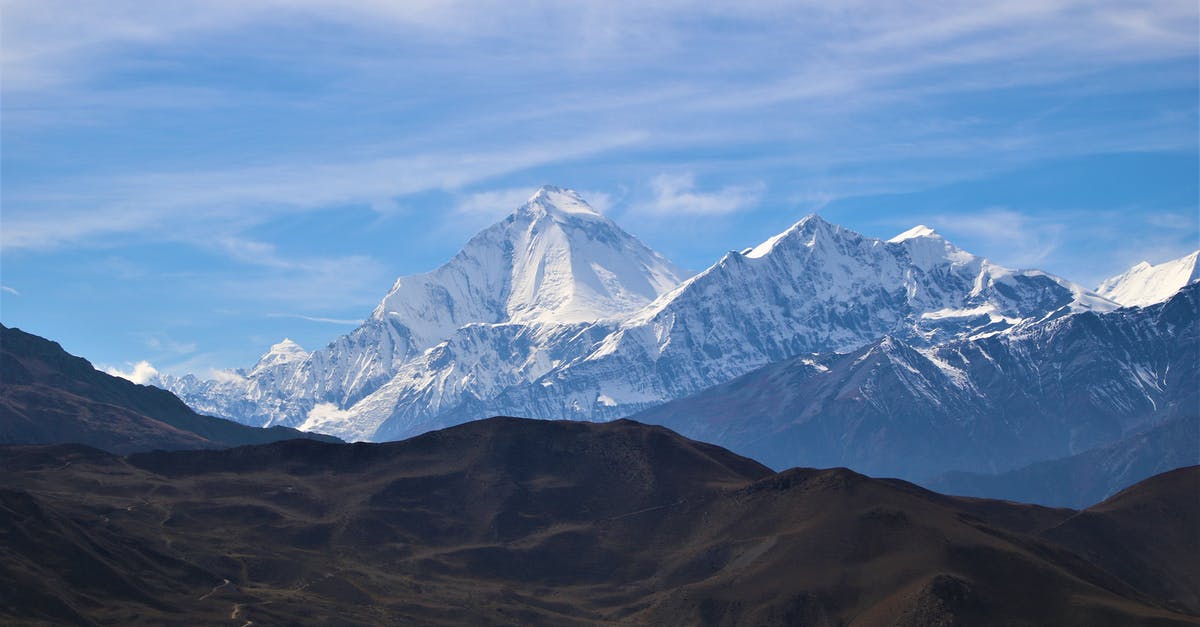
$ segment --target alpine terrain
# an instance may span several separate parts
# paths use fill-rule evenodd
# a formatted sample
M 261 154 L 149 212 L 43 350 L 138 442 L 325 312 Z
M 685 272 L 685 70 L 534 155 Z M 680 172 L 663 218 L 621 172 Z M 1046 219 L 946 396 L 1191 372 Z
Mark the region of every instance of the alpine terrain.
M 634 419 L 669 426 L 691 437 L 717 443 L 781 469 L 797 465 L 848 466 L 870 474 L 926 480 L 951 470 L 1005 472 L 1035 462 L 1071 456 L 1121 441 L 1167 420 L 1195 419 L 1200 403 L 1200 284 L 1192 284 L 1165 302 L 1147 307 L 1061 316 L 1018 326 L 1004 333 L 984 334 L 925 348 L 888 335 L 854 351 L 799 357 L 774 363 L 701 392 L 639 413 Z M 1173 467 L 1200 463 L 1200 433 L 1143 452 L 1182 460 Z M 1158 470 L 1150 459 L 1141 475 L 1104 485 L 1100 466 L 1089 469 L 1102 487 L 1094 502 Z M 1120 465 L 1139 440 L 1127 440 L 1109 473 L 1121 479 Z M 1072 493 L 1068 486 L 1047 500 L 1065 498 Z
M 360 440 L 392 440 L 490 415 L 510 414 L 544 418 L 610 420 L 688 395 L 773 362 L 808 354 L 853 351 L 886 336 L 920 348 L 1001 333 L 1067 314 L 1113 311 L 1118 304 L 1068 281 L 1039 271 L 1013 271 L 961 250 L 927 227 L 917 227 L 887 241 L 866 237 L 811 215 L 757 246 L 729 254 L 691 278 L 592 209 L 574 192 L 547 186 L 506 219 L 477 235 L 449 263 L 427 274 L 400 278 L 362 326 L 310 355 L 287 342 L 272 348 L 255 367 L 219 381 L 165 378 L 161 383 L 195 407 L 254 425 L 284 424 Z
M 1144 261 L 1138 264 L 1126 272 L 1105 281 L 1096 289 L 1098 293 L 1123 305 L 1132 306 L 1146 306 L 1166 300 L 1185 286 L 1200 280 L 1200 249 L 1183 257 L 1156 265 L 1152 265 Z

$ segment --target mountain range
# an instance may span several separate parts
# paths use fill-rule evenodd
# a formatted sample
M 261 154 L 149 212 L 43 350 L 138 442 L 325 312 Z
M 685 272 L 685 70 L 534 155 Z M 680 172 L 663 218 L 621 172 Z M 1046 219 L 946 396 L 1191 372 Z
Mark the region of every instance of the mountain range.
M 668 426 L 690 437 L 715 442 L 780 469 L 802 464 L 851 467 L 869 474 L 927 480 L 947 471 L 1003 472 L 1040 461 L 1061 458 L 1111 444 L 1170 418 L 1198 416 L 1200 399 L 1200 284 L 1189 285 L 1163 304 L 1060 316 L 1011 329 L 922 348 L 889 335 L 851 352 L 800 357 L 777 362 L 693 395 L 634 414 L 636 420 Z M 1200 441 L 1193 437 L 1175 444 L 1188 464 L 1200 463 Z
M 574 192 L 546 187 L 506 219 L 477 235 L 447 264 L 427 274 L 401 278 L 362 326 L 310 355 L 287 342 L 272 348 L 254 368 L 211 382 L 188 377 L 161 382 L 194 407 L 255 425 L 286 424 L 356 439 L 392 439 L 496 413 L 598 420 L 622 416 L 702 389 L 771 362 L 806 353 L 853 350 L 888 333 L 923 345 L 1005 329 L 1055 313 L 1112 309 L 1118 305 L 1065 280 L 1037 271 L 1011 271 L 961 250 L 927 228 L 917 227 L 889 241 L 868 238 L 811 215 L 757 247 L 729 254 L 691 279 L 591 208 Z
M 387 444 L 345 444 L 298 440 L 221 450 L 150 452 L 121 457 L 80 445 L 5 448 L 0 458 L 0 622 L 22 624 L 420 624 L 879 625 L 1200 625 L 1198 541 L 1200 468 L 1185 468 L 1154 477 L 1084 511 L 946 496 L 897 480 L 872 479 L 848 470 L 798 468 L 779 473 L 718 447 L 692 441 L 659 427 L 623 420 L 603 424 L 494 418 Z
M 1163 305 L 1200 277 L 1196 254 L 1156 266 L 1142 264 L 1092 290 L 1042 271 L 1008 269 L 962 250 L 928 227 L 917 226 L 887 241 L 868 237 L 810 215 L 755 247 L 732 252 L 690 277 L 567 190 L 546 186 L 506 218 L 480 233 L 444 266 L 424 274 L 400 278 L 361 326 L 311 354 L 289 340 L 275 345 L 253 367 L 213 380 L 164 377 L 157 382 L 199 410 L 257 426 L 286 425 L 355 440 L 390 441 L 496 414 L 600 421 L 635 415 L 784 468 L 797 465 L 849 465 L 858 470 L 926 481 L 950 471 L 998 473 L 1107 446 L 1181 413 L 1200 413 L 1196 398 L 1196 291 Z

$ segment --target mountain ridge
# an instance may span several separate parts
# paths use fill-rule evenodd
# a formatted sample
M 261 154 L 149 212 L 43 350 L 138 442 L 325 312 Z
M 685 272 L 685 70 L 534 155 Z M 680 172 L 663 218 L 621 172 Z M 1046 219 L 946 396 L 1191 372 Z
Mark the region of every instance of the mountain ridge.
M 336 439 L 328 436 L 309 434 L 288 428 L 258 429 L 227 420 L 195 413 L 176 396 L 157 387 L 142 385 L 98 371 L 87 360 L 69 354 L 56 342 L 0 324 L 0 432 L 0 444 L 42 444 L 62 442 L 78 442 L 117 452 L 128 452 L 158 448 L 176 449 L 233 446 L 293 438 Z
M 297 441 L 213 451 L 157 452 L 118 457 L 83 447 L 9 447 L 1 457 L 0 522 L 8 557 L 0 563 L 0 588 L 17 594 L 0 607 L 4 620 L 227 623 L 230 615 L 254 623 L 589 624 L 845 624 L 852 620 L 901 625 L 960 624 L 1164 625 L 1200 623 L 1200 601 L 1179 590 L 1195 589 L 1200 577 L 1180 546 L 1200 519 L 1197 504 L 1185 498 L 1200 479 L 1200 467 L 1157 477 L 1083 512 L 941 495 L 902 481 L 875 479 L 844 469 L 795 468 L 778 474 L 728 451 L 633 421 L 595 423 L 498 418 L 469 423 L 393 444 L 337 444 Z M 1138 516 L 1145 505 L 1164 516 Z
M 627 319 L 600 331 L 605 337 L 591 343 L 579 341 L 568 352 L 576 355 L 528 382 L 519 380 L 496 396 L 449 391 L 463 400 L 439 400 L 433 413 L 422 408 L 430 404 L 405 400 L 423 396 L 412 379 L 401 375 L 378 390 L 380 408 L 397 407 L 391 419 L 380 426 L 373 439 L 392 439 L 490 414 L 502 413 L 598 420 L 616 418 L 737 376 L 766 363 L 809 352 L 850 349 L 890 333 L 899 333 L 927 345 L 948 337 L 1002 331 L 1019 323 L 1076 310 L 1116 308 L 1114 304 L 1064 280 L 1036 271 L 1010 271 L 936 241 L 945 252 L 941 263 L 917 269 L 910 259 L 928 248 L 929 238 L 913 238 L 892 245 L 831 224 L 817 216 L 807 216 L 759 246 L 759 257 L 733 252 Z M 470 362 L 479 341 L 474 339 L 461 349 L 453 338 L 439 353 L 413 361 L 412 370 L 435 370 L 432 361 Z M 527 359 L 529 354 L 517 352 L 511 363 Z M 490 353 L 509 354 L 507 347 L 500 345 Z
M 1200 402 L 1194 382 L 1200 378 L 1200 285 L 1191 285 L 1168 301 L 1154 306 L 1059 317 L 992 334 L 922 348 L 888 336 L 853 352 L 808 355 L 773 363 L 690 396 L 633 414 L 636 420 L 669 426 L 688 436 L 719 444 L 778 468 L 796 465 L 847 465 L 866 472 L 922 480 L 954 469 L 991 474 L 1104 446 L 1168 418 L 1194 413 Z M 1200 447 L 1185 440 L 1175 446 L 1193 446 L 1188 458 L 1200 454 Z
M 1182 257 L 1155 265 L 1142 261 L 1123 273 L 1107 279 L 1097 287 L 1096 292 L 1125 306 L 1144 306 L 1162 302 L 1189 284 L 1200 281 L 1200 249 Z

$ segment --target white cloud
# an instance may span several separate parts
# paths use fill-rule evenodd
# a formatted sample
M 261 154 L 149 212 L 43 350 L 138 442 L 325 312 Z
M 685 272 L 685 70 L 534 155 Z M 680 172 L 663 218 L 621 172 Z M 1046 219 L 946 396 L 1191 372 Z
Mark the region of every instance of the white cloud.
M 197 348 L 196 342 L 181 342 L 174 339 L 164 332 L 148 332 L 139 334 L 145 346 L 150 349 L 161 353 L 165 353 L 177 356 L 187 355 L 195 352 Z
M 304 320 L 312 322 L 345 325 L 358 325 L 364 322 L 360 319 L 343 319 L 304 315 L 302 314 L 276 313 L 269 313 L 265 316 L 272 318 L 290 318 Z
M 936 216 L 929 221 L 952 241 L 957 237 L 968 238 L 989 250 L 1003 251 L 993 259 L 1001 264 L 1023 268 L 1034 267 L 1050 258 L 1063 241 L 1063 236 L 1068 226 L 1061 223 L 1031 216 L 1004 207 L 992 207 L 976 213 Z
M 346 426 L 352 417 L 351 412 L 340 409 L 332 403 L 317 403 L 309 412 L 305 421 L 296 428 L 305 431 L 323 433 L 337 433 L 344 438 Z
M 650 214 L 669 215 L 720 215 L 734 212 L 752 207 L 762 196 L 765 186 L 760 183 L 752 185 L 728 186 L 712 192 L 697 191 L 694 176 L 690 174 L 669 175 L 663 174 L 654 178 L 648 183 L 653 197 L 635 208 L 639 211 Z
M 26 130 L 15 118 L 32 112 L 52 120 L 81 115 L 93 124 L 97 108 L 129 112 L 150 101 L 166 109 L 217 108 L 254 100 L 255 110 L 289 106 L 296 94 L 245 89 L 241 83 L 152 85 L 104 80 L 163 51 L 183 55 L 218 41 L 229 58 L 293 59 L 299 36 L 244 37 L 253 29 L 286 24 L 302 33 L 337 31 L 319 53 L 297 60 L 338 79 L 305 98 L 306 107 L 343 111 L 397 95 L 382 89 L 413 69 L 485 74 L 486 107 L 453 108 L 403 141 L 384 146 L 361 140 L 309 161 L 272 163 L 205 171 L 142 172 L 44 187 L 58 192 L 6 189 L 4 248 L 45 248 L 75 244 L 112 245 L 113 234 L 199 242 L 269 222 L 280 215 L 355 203 L 394 213 L 396 196 L 437 189 L 454 191 L 515 171 L 637 145 L 673 147 L 803 138 L 806 156 L 783 155 L 799 169 L 918 156 L 1014 155 L 1023 160 L 1052 151 L 1102 152 L 1191 145 L 1175 127 L 1137 128 L 1135 124 L 1054 136 L 1011 128 L 884 128 L 846 119 L 848 113 L 887 114 L 896 103 L 939 103 L 948 92 L 1047 84 L 1148 60 L 1189 58 L 1197 47 L 1194 1 L 1155 0 L 1139 3 L 1039 0 L 909 6 L 856 1 L 836 4 L 804 1 L 690 3 L 535 2 L 386 2 L 183 0 L 159 7 L 132 0 L 5 2 L 3 22 L 6 129 Z M 695 213 L 727 213 L 755 190 L 737 187 L 704 194 L 666 179 L 662 195 L 687 200 Z M 455 219 L 476 213 L 499 216 L 511 210 L 516 188 L 464 196 Z M 598 79 L 588 89 L 559 87 L 575 72 Z M 428 55 L 398 54 L 397 41 L 411 41 Z M 1091 81 L 1096 89 L 1126 89 L 1119 81 Z M 788 109 L 765 123 L 762 114 L 783 103 Z M 1176 81 L 1153 71 L 1139 81 Z M 478 57 L 496 59 L 480 73 Z M 646 80 L 667 70 L 672 80 Z M 726 28 L 732 16 L 747 28 Z M 509 90 L 529 93 L 504 99 Z M 345 36 L 356 45 L 336 45 Z
M 245 377 L 238 373 L 230 370 L 214 368 L 209 370 L 208 374 L 208 378 L 219 383 L 239 383 L 245 380 Z
M 16 296 L 20 296 L 20 292 L 14 288 L 4 285 L 0 285 L 0 292 L 8 293 Z
M 100 235 L 127 234 L 203 243 L 254 227 L 286 214 L 309 212 L 350 204 L 377 205 L 379 199 L 432 190 L 454 190 L 483 179 L 548 163 L 559 163 L 632 145 L 644 139 L 641 133 L 626 132 L 615 135 L 577 137 L 569 140 L 533 142 L 517 148 L 468 154 L 457 151 L 339 162 L 306 162 L 215 171 L 180 173 L 141 173 L 136 176 L 80 181 L 81 191 L 44 191 L 22 195 L 14 191 L 6 196 L 2 246 L 9 249 L 45 249 L 86 241 L 101 245 Z M 253 243 L 234 239 L 221 244 L 250 258 L 270 259 L 270 249 L 253 249 Z
M 470 193 L 460 196 L 454 208 L 454 212 L 470 219 L 477 218 L 489 220 L 497 220 L 510 213 L 530 199 L 537 190 L 531 187 L 510 188 L 496 189 Z
M 390 282 L 383 264 L 370 256 L 354 255 L 335 257 L 290 257 L 281 254 L 274 244 L 240 237 L 227 236 L 210 243 L 220 252 L 233 259 L 249 266 L 245 271 L 219 277 L 207 286 L 217 292 L 214 297 L 226 298 L 230 296 L 274 305 L 324 311 L 372 303 Z M 311 321 L 350 324 L 346 319 L 306 317 Z
M 105 372 L 110 375 L 123 378 L 138 384 L 146 384 L 157 379 L 159 371 L 147 361 L 143 360 L 133 365 L 131 370 L 125 371 L 112 367 L 105 368 Z
M 1146 212 L 1145 219 L 1147 223 L 1156 227 L 1183 232 L 1189 232 L 1194 233 L 1200 225 L 1197 218 L 1196 211 L 1193 209 L 1182 212 L 1176 213 L 1164 211 Z

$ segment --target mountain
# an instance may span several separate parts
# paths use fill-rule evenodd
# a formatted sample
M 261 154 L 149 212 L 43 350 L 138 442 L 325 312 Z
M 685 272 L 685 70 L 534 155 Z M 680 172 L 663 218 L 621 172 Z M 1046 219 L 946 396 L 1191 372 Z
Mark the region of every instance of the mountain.
M 1096 503 L 1143 479 L 1177 468 L 1200 464 L 1200 414 L 1190 413 L 1171 418 L 1142 432 L 1135 433 L 1111 444 L 1066 458 L 1042 462 L 997 475 L 957 472 L 949 473 L 923 484 L 941 492 L 1035 503 L 1052 506 L 1081 507 Z
M 330 437 L 303 433 L 289 428 L 258 429 L 195 413 L 171 393 L 154 387 L 141 385 L 97 371 L 84 359 L 69 355 L 58 343 L 0 324 L 0 444 L 80 443 L 119 453 L 156 449 L 212 448 L 264 443 L 293 438 L 311 438 L 332 441 Z
M 379 425 L 371 439 L 387 441 L 497 413 L 516 413 L 540 418 L 612 419 L 690 394 L 773 362 L 815 352 L 852 350 L 889 334 L 921 346 L 1008 330 L 1018 325 L 1075 312 L 1112 310 L 1117 305 L 1067 281 L 1039 271 L 1012 271 L 961 250 L 928 228 L 918 227 L 888 241 L 867 237 L 810 215 L 757 247 L 727 254 L 719 262 L 617 324 L 563 335 L 554 342 L 556 366 L 497 381 L 496 372 L 514 372 L 545 351 L 544 345 L 498 329 L 468 329 L 409 363 L 387 384 L 348 411 L 347 418 L 359 425 Z M 486 380 L 487 386 L 460 385 L 464 381 Z
M 777 362 L 690 396 L 635 414 L 636 420 L 668 426 L 690 437 L 710 441 L 778 468 L 800 465 L 846 466 L 872 474 L 926 480 L 951 470 L 997 473 L 1106 446 L 1165 419 L 1196 414 L 1200 404 L 1196 382 L 1200 380 L 1200 285 L 1188 286 L 1167 302 L 1144 308 L 1127 308 L 1104 313 L 1084 312 L 927 347 L 889 336 L 851 352 L 810 355 Z M 1173 442 L 1185 459 L 1195 459 L 1200 446 L 1195 437 Z
M 1145 306 L 1164 301 L 1169 298 L 1185 286 L 1200 281 L 1200 249 L 1183 257 L 1157 265 L 1152 265 L 1144 261 L 1136 265 L 1126 272 L 1108 279 L 1101 283 L 1096 291 L 1103 296 L 1126 306 Z
M 400 279 L 362 327 L 302 360 L 284 362 L 260 374 L 241 372 L 220 381 L 176 380 L 162 383 L 195 407 L 255 425 L 285 424 L 354 440 L 392 440 L 491 415 L 516 414 L 540 418 L 609 420 L 690 394 L 773 362 L 815 352 L 851 351 L 887 335 L 920 346 L 1003 332 L 1047 318 L 1117 308 L 1116 304 L 1065 280 L 1035 270 L 1011 271 L 958 248 L 930 229 L 918 226 L 888 241 L 869 238 L 811 215 L 756 247 L 729 254 L 703 272 L 678 284 L 681 273 L 569 191 L 546 187 L 512 215 L 476 236 L 448 264 L 429 274 Z
M 545 186 L 507 218 L 476 235 L 448 263 L 428 273 L 398 279 L 361 327 L 303 358 L 277 363 L 269 359 L 279 346 L 272 348 L 252 370 L 238 372 L 220 381 L 203 381 L 193 377 L 160 381 L 194 407 L 254 425 L 302 425 L 319 404 L 316 417 L 350 407 L 395 376 L 401 366 L 465 328 L 514 326 L 526 332 L 526 337 L 571 333 L 593 322 L 618 318 L 638 309 L 677 285 L 687 274 L 594 210 L 574 191 Z M 353 437 L 368 437 L 370 433 L 342 431 Z
M 0 458 L 5 485 L 0 490 L 0 622 L 246 624 L 632 624 L 1179 625 L 1200 623 L 1195 530 L 1200 523 L 1196 491 L 1200 467 L 1154 478 L 1084 512 L 986 500 L 946 497 L 901 481 L 872 479 L 843 469 L 794 469 L 778 474 L 725 450 L 631 421 L 597 424 L 497 418 L 387 444 L 330 444 L 301 440 L 218 451 L 155 452 L 122 458 L 82 447 L 9 447 Z

